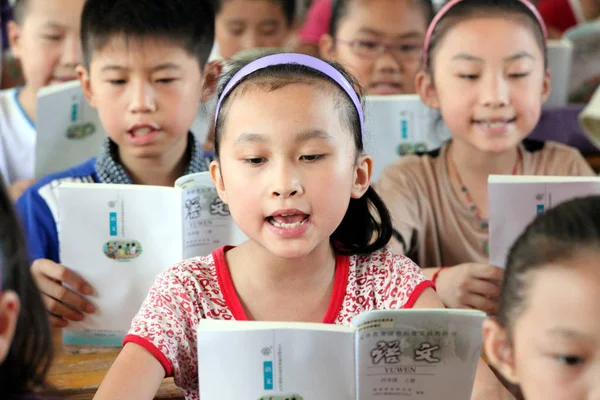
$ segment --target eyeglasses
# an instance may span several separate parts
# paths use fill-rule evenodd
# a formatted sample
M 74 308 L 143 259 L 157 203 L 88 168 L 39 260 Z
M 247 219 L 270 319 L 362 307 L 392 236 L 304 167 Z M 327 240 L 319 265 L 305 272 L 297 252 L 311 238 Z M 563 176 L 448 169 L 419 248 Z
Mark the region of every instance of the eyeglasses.
M 336 38 L 336 42 L 349 46 L 355 54 L 366 59 L 376 59 L 388 51 L 398 60 L 404 62 L 416 62 L 421 60 L 422 52 L 422 45 L 406 44 L 407 43 L 388 44 L 371 40 L 357 40 L 347 41 Z

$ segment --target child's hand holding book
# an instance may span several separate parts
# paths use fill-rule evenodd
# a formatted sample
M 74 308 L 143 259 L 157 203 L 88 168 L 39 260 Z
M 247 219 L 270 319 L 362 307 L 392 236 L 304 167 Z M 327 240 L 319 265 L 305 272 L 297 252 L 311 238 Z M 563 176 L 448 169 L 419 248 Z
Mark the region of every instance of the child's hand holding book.
M 89 295 L 93 294 L 93 289 L 89 284 L 76 273 L 64 266 L 47 259 L 38 259 L 32 264 L 31 271 L 35 281 L 39 289 L 42 293 L 44 302 L 50 314 L 49 318 L 53 326 L 64 327 L 68 325 L 69 321 L 80 321 L 84 319 L 84 313 L 93 313 L 95 310 L 93 305 L 85 298 L 80 294 Z

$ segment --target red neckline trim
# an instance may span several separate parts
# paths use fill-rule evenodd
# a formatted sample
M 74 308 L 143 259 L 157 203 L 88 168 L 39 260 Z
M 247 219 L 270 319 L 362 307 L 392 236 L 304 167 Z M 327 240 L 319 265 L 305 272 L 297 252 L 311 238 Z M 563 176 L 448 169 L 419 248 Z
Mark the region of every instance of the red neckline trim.
M 222 291 L 225 302 L 227 306 L 230 310 L 235 320 L 242 321 L 248 320 L 238 295 L 233 284 L 228 265 L 224 254 L 235 246 L 225 246 L 216 250 L 212 253 L 215 264 L 218 283 Z M 342 307 L 348 280 L 349 268 L 349 257 L 344 255 L 336 254 L 336 268 L 332 293 L 329 305 L 326 313 L 323 319 L 323 323 L 331 324 L 335 323 L 336 318 L 339 312 Z

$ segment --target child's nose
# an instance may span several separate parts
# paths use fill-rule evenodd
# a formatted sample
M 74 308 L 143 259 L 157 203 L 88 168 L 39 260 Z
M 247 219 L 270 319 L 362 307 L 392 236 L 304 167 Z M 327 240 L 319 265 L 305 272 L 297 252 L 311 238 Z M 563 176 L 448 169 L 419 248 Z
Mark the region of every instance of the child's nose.
M 136 83 L 134 81 L 131 88 L 131 92 L 130 111 L 133 113 L 146 113 L 155 111 L 156 107 L 153 90 L 151 86 L 145 82 L 140 82 Z
M 61 64 L 68 66 L 72 66 L 73 68 L 83 62 L 82 47 L 81 42 L 78 35 L 73 36 L 66 37 L 63 43 L 63 49 L 61 59 Z
M 302 188 L 301 181 L 295 169 L 287 166 L 280 166 L 271 178 L 272 186 L 271 194 L 275 197 L 280 197 L 287 198 L 296 196 L 302 193 L 303 189 Z
M 506 106 L 509 102 L 509 94 L 508 85 L 503 76 L 490 76 L 486 79 L 482 79 L 482 85 L 480 91 L 481 101 L 483 105 L 490 107 L 501 107 Z

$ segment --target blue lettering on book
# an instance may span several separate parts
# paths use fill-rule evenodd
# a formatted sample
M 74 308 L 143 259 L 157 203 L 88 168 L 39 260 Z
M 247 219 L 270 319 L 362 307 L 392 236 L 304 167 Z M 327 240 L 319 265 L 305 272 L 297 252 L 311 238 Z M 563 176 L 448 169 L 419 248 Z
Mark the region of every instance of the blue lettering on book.
M 273 362 L 271 361 L 265 361 L 263 364 L 264 387 L 264 390 L 273 390 Z
M 109 213 L 110 219 L 110 235 L 113 236 L 117 236 L 117 213 L 115 212 L 111 212 Z
M 401 131 L 402 139 L 406 140 L 407 138 L 408 140 L 408 121 L 404 119 L 404 120 L 401 121 Z
M 539 214 L 543 214 L 545 208 L 543 204 L 538 204 L 537 207 L 537 212 L 538 216 Z
M 71 121 L 73 122 L 77 121 L 78 110 L 78 106 L 75 102 L 72 106 L 71 115 Z

